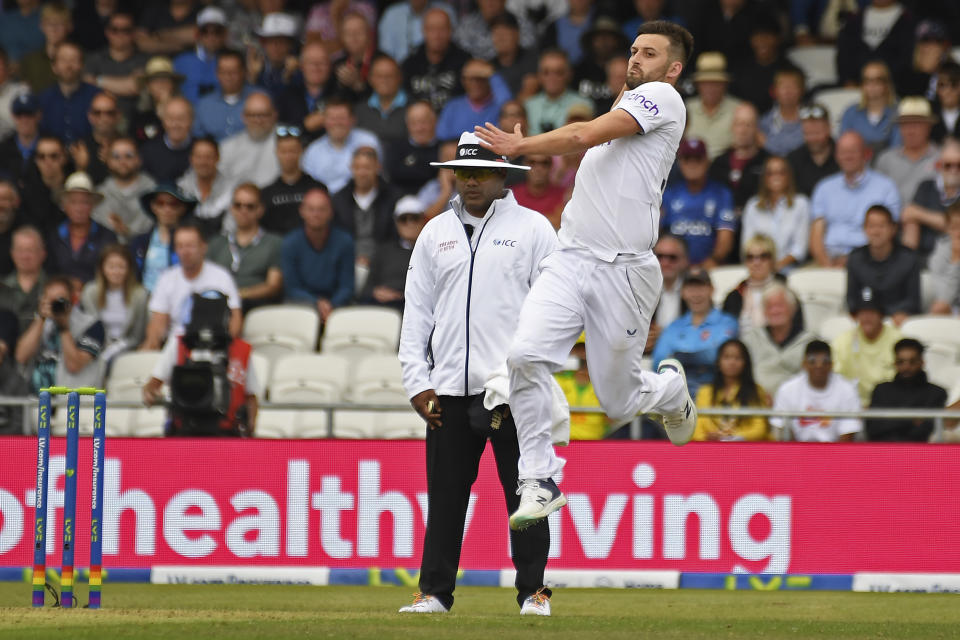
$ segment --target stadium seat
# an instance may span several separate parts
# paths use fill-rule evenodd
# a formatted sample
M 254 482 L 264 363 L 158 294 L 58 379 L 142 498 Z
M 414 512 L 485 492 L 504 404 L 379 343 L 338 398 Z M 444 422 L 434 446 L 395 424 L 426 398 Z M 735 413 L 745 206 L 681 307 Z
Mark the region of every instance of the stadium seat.
M 748 275 L 747 268 L 742 265 L 726 265 L 715 267 L 709 272 L 714 290 L 713 299 L 714 303 L 717 307 L 721 307 L 727 295 L 739 285 Z
M 805 326 L 814 332 L 828 318 L 842 314 L 845 308 L 846 284 L 846 271 L 841 268 L 808 267 L 794 270 L 787 277 L 787 285 L 797 296 L 801 303 Z
M 132 401 L 136 402 L 142 400 L 142 387 L 151 378 L 153 369 L 162 352 L 158 351 L 131 351 L 120 354 L 113 361 L 110 372 L 105 384 L 109 401 Z
M 270 377 L 271 362 L 265 355 L 255 352 L 251 354 L 250 363 L 250 367 L 254 370 L 257 380 L 263 389 L 266 390 Z
M 830 115 L 831 129 L 835 138 L 839 135 L 841 121 L 843 114 L 848 107 L 859 102 L 861 94 L 859 89 L 855 88 L 830 88 L 817 91 L 814 95 L 813 101 L 821 104 L 826 107 Z
M 315 351 L 320 327 L 319 315 L 315 309 L 306 306 L 290 305 L 272 305 L 257 308 L 250 311 L 245 318 L 242 337 L 252 345 L 257 354 L 264 356 L 273 364 L 281 357 L 290 353 Z
M 426 426 L 421 417 L 411 409 L 404 411 L 383 411 L 385 412 L 339 410 L 334 413 L 334 436 L 338 438 L 357 439 L 424 439 L 426 434 Z
M 264 438 L 328 438 L 328 412 L 319 410 L 293 410 L 264 408 L 258 411 L 256 428 L 254 433 L 255 437 Z
M 934 280 L 932 272 L 928 270 L 923 270 L 920 274 L 921 304 L 921 309 L 924 311 L 928 311 L 931 307 L 935 299 Z
M 958 381 L 960 381 L 960 365 L 943 365 L 931 366 L 927 363 L 926 368 L 927 376 L 929 381 L 942 387 L 949 392 L 950 392 Z
M 948 316 L 928 315 L 917 315 L 907 319 L 900 328 L 904 336 L 915 338 L 925 345 L 926 349 L 924 356 L 928 368 L 938 369 L 948 366 L 957 364 L 960 359 L 960 318 Z
M 274 402 L 294 402 L 335 403 L 342 402 L 349 382 L 348 374 L 349 362 L 343 356 L 326 354 L 295 354 L 281 357 L 275 364 L 269 385 L 269 399 Z
M 826 342 L 830 343 L 839 335 L 854 328 L 857 324 L 849 314 L 842 314 L 825 318 L 818 327 L 807 326 L 806 328 Z
M 129 428 L 129 435 L 133 437 L 163 437 L 167 418 L 167 410 L 163 407 L 156 406 L 154 407 L 137 409 L 134 420 Z
M 326 354 L 337 354 L 352 358 L 374 353 L 389 354 L 397 354 L 401 321 L 401 313 L 392 309 L 370 306 L 336 308 L 328 317 L 324 332 L 321 351 Z
M 400 363 L 396 355 L 372 355 L 364 357 L 357 365 L 352 377 L 349 394 L 352 401 L 361 404 L 406 404 L 409 399 L 402 383 L 402 371 Z
M 787 51 L 787 58 L 805 73 L 807 89 L 816 89 L 817 87 L 835 85 L 837 81 L 836 70 L 836 47 L 832 45 L 818 45 L 814 46 L 794 47 Z

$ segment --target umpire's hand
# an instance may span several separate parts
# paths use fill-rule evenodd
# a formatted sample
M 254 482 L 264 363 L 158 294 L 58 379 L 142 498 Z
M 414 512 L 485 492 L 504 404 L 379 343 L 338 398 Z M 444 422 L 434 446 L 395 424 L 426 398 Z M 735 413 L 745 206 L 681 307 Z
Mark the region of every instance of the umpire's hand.
M 411 404 L 416 411 L 427 423 L 430 429 L 435 429 L 442 426 L 441 415 L 442 410 L 438 398 L 433 389 L 429 389 L 418 394 L 411 399 Z

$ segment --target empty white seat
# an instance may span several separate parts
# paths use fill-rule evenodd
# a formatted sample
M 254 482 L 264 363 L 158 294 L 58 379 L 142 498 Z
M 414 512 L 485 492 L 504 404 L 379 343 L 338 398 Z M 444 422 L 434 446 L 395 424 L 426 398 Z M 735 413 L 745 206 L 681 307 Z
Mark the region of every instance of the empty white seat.
M 55 435 L 65 435 L 67 428 L 67 410 L 66 395 L 61 398 L 57 398 L 54 402 L 55 409 L 51 423 L 51 432 Z M 93 412 L 92 403 L 89 398 L 81 397 L 80 404 L 80 409 L 78 413 L 78 427 L 80 435 L 88 435 L 93 433 Z
M 153 369 L 160 356 L 162 351 L 133 351 L 122 353 L 115 358 L 105 385 L 109 400 L 114 401 L 139 401 L 142 397 L 142 387 L 151 378 Z
M 270 378 L 271 362 L 265 355 L 253 352 L 250 358 L 250 368 L 254 370 L 257 380 L 263 389 L 266 390 Z
M 793 270 L 787 277 L 787 283 L 790 289 L 802 300 L 823 297 L 840 300 L 841 304 L 845 304 L 847 276 L 845 269 L 841 268 L 806 267 Z
M 748 274 L 747 268 L 742 265 L 725 265 L 715 267 L 710 271 L 710 275 L 714 291 L 713 296 L 713 301 L 716 306 L 721 307 L 723 302 L 728 294 L 736 288 L 741 282 L 747 278 Z
M 915 338 L 928 346 L 939 343 L 953 346 L 960 350 L 960 318 L 950 316 L 932 315 L 918 315 L 907 318 L 901 327 L 902 333 L 906 336 Z
M 129 429 L 129 435 L 135 437 L 163 437 L 168 415 L 166 408 L 158 406 L 153 407 L 137 409 L 134 420 Z
M 813 101 L 822 104 L 829 112 L 831 127 L 834 137 L 838 135 L 843 114 L 848 107 L 859 102 L 861 94 L 860 90 L 856 88 L 832 88 L 819 90 L 815 93 Z
M 402 383 L 402 369 L 397 355 L 369 355 L 359 361 L 355 368 L 352 378 L 350 393 L 351 400 L 361 404 L 406 404 L 409 399 Z
M 342 402 L 349 380 L 348 376 L 349 362 L 343 356 L 326 354 L 295 354 L 282 357 L 275 364 L 269 386 L 269 398 L 275 402 L 299 402 L 332 403 Z
M 926 370 L 929 381 L 942 387 L 949 392 L 960 380 L 960 365 L 955 364 L 951 365 L 936 365 L 932 367 L 927 363 Z
M 925 311 L 929 311 L 935 299 L 934 278 L 932 272 L 928 270 L 923 270 L 920 274 L 921 304 L 921 309 Z
M 821 321 L 818 327 L 805 325 L 810 331 L 829 343 L 833 341 L 839 335 L 854 328 L 856 324 L 852 317 L 847 314 L 843 314 L 828 317 Z
M 315 351 L 320 325 L 319 315 L 316 310 L 309 306 L 287 305 L 271 305 L 250 310 L 244 321 L 242 337 L 251 344 L 256 352 L 272 362 L 289 353 Z
M 257 422 L 254 435 L 261 438 L 328 438 L 328 412 L 318 410 L 292 410 L 264 408 L 258 411 Z
M 807 88 L 815 88 L 822 85 L 832 85 L 837 83 L 836 68 L 836 47 L 832 45 L 819 45 L 790 48 L 786 54 L 789 60 L 803 71 L 806 78 Z
M 339 410 L 334 413 L 334 436 L 338 438 L 357 439 L 423 439 L 426 435 L 426 424 L 412 408 L 407 411 L 390 411 L 384 412 Z
M 117 408 L 108 406 L 105 415 L 105 430 L 107 437 L 125 437 L 129 435 L 132 426 L 136 419 L 136 415 L 137 409 L 131 408 Z
M 324 332 L 321 351 L 328 354 L 333 353 L 344 355 L 349 358 L 372 353 L 397 353 L 401 321 L 401 316 L 398 311 L 386 308 L 369 306 L 336 308 L 328 317 Z

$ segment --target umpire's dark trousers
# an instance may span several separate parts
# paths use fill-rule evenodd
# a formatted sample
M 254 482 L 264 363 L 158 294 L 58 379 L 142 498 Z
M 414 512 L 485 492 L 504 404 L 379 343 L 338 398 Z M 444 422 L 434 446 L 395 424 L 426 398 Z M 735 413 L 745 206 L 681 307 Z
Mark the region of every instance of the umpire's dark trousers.
M 482 410 L 482 395 L 464 397 L 439 396 L 443 427 L 426 431 L 426 455 L 428 494 L 428 513 L 419 584 L 422 593 L 436 597 L 448 610 L 452 604 L 471 486 L 476 479 L 479 463 L 488 438 L 492 444 L 499 478 L 503 489 L 507 512 L 502 519 L 502 526 L 508 527 L 508 515 L 518 508 L 520 498 L 517 493 L 519 449 L 515 424 L 512 417 L 505 417 L 497 430 L 491 429 L 489 423 L 490 413 Z M 519 604 L 542 587 L 550 540 L 548 523 L 544 521 L 521 532 L 511 531 L 512 560 L 517 572 L 515 585 L 518 591 L 517 600 Z M 491 553 L 498 553 L 500 549 L 491 549 Z

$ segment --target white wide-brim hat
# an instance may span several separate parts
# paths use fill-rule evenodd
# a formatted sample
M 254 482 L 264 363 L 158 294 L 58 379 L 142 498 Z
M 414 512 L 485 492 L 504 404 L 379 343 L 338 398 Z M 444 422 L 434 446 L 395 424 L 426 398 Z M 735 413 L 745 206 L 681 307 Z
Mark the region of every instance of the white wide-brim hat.
M 456 159 L 446 162 L 430 162 L 431 166 L 450 168 L 483 168 L 512 169 L 526 171 L 530 170 L 530 167 L 510 163 L 506 157 L 497 154 L 487 147 L 481 144 L 480 140 L 474 133 L 464 132 L 459 139 L 456 155 Z

